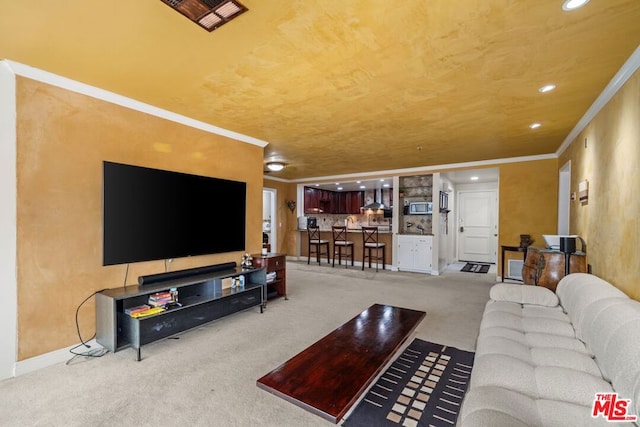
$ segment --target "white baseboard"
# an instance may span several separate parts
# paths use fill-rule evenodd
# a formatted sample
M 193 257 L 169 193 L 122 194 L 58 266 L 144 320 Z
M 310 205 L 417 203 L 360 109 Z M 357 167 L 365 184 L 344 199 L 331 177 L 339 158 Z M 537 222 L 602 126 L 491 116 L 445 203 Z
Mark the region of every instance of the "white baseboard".
M 66 362 L 74 356 L 69 351 L 77 345 L 69 346 L 69 347 L 57 350 L 41 355 L 20 361 L 15 363 L 14 373 L 14 377 L 22 375 L 42 369 L 56 364 Z M 94 339 L 87 342 L 91 349 L 100 348 L 102 347 Z M 76 350 L 80 352 L 87 350 L 80 347 Z

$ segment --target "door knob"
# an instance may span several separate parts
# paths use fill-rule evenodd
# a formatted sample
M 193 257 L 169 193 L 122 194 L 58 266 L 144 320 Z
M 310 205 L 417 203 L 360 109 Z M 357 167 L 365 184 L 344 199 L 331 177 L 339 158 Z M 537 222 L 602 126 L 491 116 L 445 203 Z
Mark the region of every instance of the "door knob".
M 460 228 L 460 232 L 463 232 L 464 231 L 464 227 L 462 225 Z

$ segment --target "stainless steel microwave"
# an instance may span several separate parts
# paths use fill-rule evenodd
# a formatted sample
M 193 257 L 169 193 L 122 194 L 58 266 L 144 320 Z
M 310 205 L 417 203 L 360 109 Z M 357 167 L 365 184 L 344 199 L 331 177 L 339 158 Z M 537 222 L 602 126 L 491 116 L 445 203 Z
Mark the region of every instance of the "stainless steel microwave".
M 409 206 L 409 214 L 415 214 L 413 215 L 424 214 L 432 214 L 433 205 L 432 202 L 411 202 Z

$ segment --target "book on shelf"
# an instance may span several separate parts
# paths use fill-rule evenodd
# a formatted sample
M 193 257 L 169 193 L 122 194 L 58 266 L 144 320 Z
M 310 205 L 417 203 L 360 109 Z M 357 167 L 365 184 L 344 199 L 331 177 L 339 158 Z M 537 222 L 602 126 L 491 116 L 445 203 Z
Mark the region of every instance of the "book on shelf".
M 153 307 L 163 307 L 171 303 L 173 301 L 169 300 L 162 300 L 158 301 L 149 301 L 148 304 Z
M 167 299 L 171 299 L 172 297 L 172 293 L 168 291 L 165 291 L 161 292 L 155 293 L 149 296 L 149 300 L 154 300 L 154 301 Z
M 130 315 L 131 315 L 149 310 L 151 307 L 146 304 L 128 308 L 125 309 L 125 314 Z
M 149 316 L 165 311 L 165 309 L 161 307 L 152 307 L 147 310 L 133 314 L 130 316 L 134 318 L 139 318 Z

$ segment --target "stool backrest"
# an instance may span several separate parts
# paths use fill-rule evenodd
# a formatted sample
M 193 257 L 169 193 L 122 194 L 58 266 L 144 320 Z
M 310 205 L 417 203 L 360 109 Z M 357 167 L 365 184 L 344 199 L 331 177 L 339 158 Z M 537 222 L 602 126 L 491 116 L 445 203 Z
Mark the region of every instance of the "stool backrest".
M 346 241 L 347 239 L 347 228 L 344 226 L 332 226 L 333 238 L 333 242 L 340 241 Z
M 364 226 L 362 228 L 363 238 L 363 242 L 364 244 L 371 243 L 378 243 L 378 227 L 374 227 Z
M 319 227 L 307 227 L 309 241 L 314 240 L 320 240 L 320 231 Z

